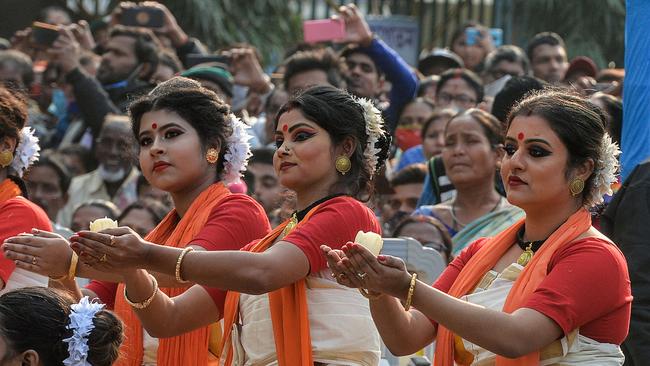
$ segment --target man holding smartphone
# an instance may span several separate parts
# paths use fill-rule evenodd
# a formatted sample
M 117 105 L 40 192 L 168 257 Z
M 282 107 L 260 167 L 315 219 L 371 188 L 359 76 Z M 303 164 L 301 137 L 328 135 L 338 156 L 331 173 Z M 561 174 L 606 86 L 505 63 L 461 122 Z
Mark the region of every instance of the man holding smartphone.
M 340 17 L 345 21 L 346 35 L 342 41 L 352 43 L 340 53 L 347 66 L 347 85 L 350 92 L 358 96 L 378 100 L 383 91 L 385 80 L 389 81 L 392 87 L 388 95 L 389 105 L 383 109 L 385 119 L 391 132 L 394 132 L 397 124 L 399 111 L 415 96 L 418 84 L 418 78 L 406 62 L 392 49 L 381 40 L 374 36 L 360 10 L 353 3 L 339 8 Z

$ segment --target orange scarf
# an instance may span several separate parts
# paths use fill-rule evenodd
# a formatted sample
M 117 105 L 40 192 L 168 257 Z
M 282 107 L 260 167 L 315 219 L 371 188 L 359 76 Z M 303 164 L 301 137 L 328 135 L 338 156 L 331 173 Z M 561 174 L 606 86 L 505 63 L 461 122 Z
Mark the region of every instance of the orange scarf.
M 584 209 L 580 209 L 569 217 L 567 221 L 550 236 L 533 257 L 513 285 L 504 305 L 503 312 L 510 313 L 523 306 L 529 297 L 546 277 L 548 265 L 554 253 L 570 243 L 591 227 L 591 217 L 588 211 Z M 515 241 L 517 232 L 522 226 L 526 220 L 522 219 L 487 242 L 468 262 L 461 271 L 447 294 L 459 298 L 471 292 L 486 272 L 490 270 Z M 460 365 L 469 365 L 474 357 L 468 352 L 455 352 L 454 346 L 456 335 L 440 324 L 437 335 L 434 366 L 452 366 L 454 361 Z M 535 365 L 539 363 L 539 350 L 516 359 L 510 359 L 496 355 L 496 366 L 512 366 Z
M 176 209 L 172 210 L 146 237 L 147 241 L 171 247 L 184 247 L 188 245 L 206 224 L 209 215 L 214 207 L 218 205 L 223 198 L 227 197 L 230 193 L 223 183 L 216 183 L 207 188 L 196 198 L 180 221 L 176 223 Z M 208 365 L 208 345 L 209 327 L 207 326 L 175 337 L 160 339 L 157 355 L 157 365 L 164 366 Z M 121 295 L 124 290 L 124 284 L 119 284 L 115 304 L 115 311 L 124 323 L 125 337 L 121 350 L 122 355 L 115 366 L 141 366 L 143 358 L 143 339 L 142 326 L 136 315 Z M 171 297 L 179 295 L 186 291 L 186 288 L 160 288 L 161 291 Z
M 305 279 L 304 278 L 288 286 L 268 293 L 277 358 L 279 366 L 313 366 L 313 362 L 307 304 Z M 229 291 L 226 297 L 224 309 L 224 333 L 221 343 L 222 354 L 220 358 L 224 358 L 224 352 L 227 352 L 224 365 L 228 366 L 232 365 L 233 358 L 232 335 L 232 329 L 239 316 L 239 301 L 240 293 L 233 291 Z M 250 252 L 259 253 L 270 247 L 281 234 L 290 221 L 286 220 L 272 231 L 264 238 L 250 249 Z M 321 205 L 318 205 L 309 211 L 307 215 L 298 223 L 297 227 L 306 223 Z
M 22 192 L 18 185 L 10 179 L 6 178 L 0 185 L 0 204 L 1 204 L 14 197 L 19 196 L 23 193 Z

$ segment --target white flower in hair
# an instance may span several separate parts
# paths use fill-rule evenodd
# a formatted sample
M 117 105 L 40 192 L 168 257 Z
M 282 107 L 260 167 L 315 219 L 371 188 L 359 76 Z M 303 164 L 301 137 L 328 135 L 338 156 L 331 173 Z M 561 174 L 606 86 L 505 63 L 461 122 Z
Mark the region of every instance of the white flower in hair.
M 20 141 L 16 149 L 15 156 L 12 162 L 11 167 L 19 177 L 23 176 L 25 171 L 36 161 L 39 159 L 40 153 L 39 155 L 40 148 L 38 139 L 34 134 L 33 130 L 29 127 L 24 127 L 20 132 Z
M 384 123 L 381 112 L 369 99 L 363 98 L 353 97 L 357 103 L 363 107 L 364 111 L 364 117 L 366 124 L 366 133 L 368 138 L 367 144 L 364 150 L 364 156 L 371 176 L 375 175 L 378 164 L 378 155 L 382 149 L 375 147 L 380 138 L 385 132 L 383 128 Z
M 242 173 L 246 170 L 248 160 L 251 155 L 250 143 L 249 142 L 252 136 L 248 133 L 248 128 L 241 120 L 231 113 L 227 118 L 231 125 L 232 133 L 226 140 L 227 147 L 224 157 L 224 169 L 221 178 L 225 185 L 239 181 Z
M 610 195 L 613 193 L 611 187 L 612 183 L 616 182 L 619 165 L 618 157 L 621 152 L 617 144 L 613 142 L 610 136 L 606 133 L 603 137 L 599 153 L 599 158 L 596 164 L 596 169 L 593 174 L 593 188 L 585 200 L 585 207 L 591 207 L 603 202 L 603 196 L 607 194 Z
M 87 342 L 89 336 L 94 327 L 93 320 L 95 315 L 104 308 L 104 304 L 91 302 L 87 296 L 81 299 L 79 303 L 71 305 L 70 317 L 70 324 L 66 327 L 74 332 L 72 336 L 63 340 L 63 342 L 68 343 L 68 349 L 69 357 L 64 360 L 63 364 L 67 366 L 93 366 L 87 360 L 89 348 Z

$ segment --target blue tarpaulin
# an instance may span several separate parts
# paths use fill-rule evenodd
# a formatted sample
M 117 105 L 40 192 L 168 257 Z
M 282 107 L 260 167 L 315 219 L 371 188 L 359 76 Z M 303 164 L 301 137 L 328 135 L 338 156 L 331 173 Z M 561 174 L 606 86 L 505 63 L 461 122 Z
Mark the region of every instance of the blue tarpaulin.
M 625 74 L 623 103 L 624 107 L 624 118 L 622 132 L 621 150 L 623 151 L 621 159 L 623 180 L 627 177 L 638 164 L 650 157 L 650 131 L 648 127 L 650 120 L 650 38 L 649 34 L 650 28 L 650 0 L 626 0 L 625 54 Z

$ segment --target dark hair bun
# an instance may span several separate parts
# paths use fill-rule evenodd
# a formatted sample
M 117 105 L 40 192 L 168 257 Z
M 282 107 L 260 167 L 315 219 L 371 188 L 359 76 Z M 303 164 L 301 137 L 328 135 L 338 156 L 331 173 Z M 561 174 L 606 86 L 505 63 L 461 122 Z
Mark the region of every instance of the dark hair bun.
M 93 320 L 94 328 L 88 337 L 87 343 L 89 348 L 88 355 L 88 362 L 94 366 L 111 366 L 119 356 L 119 348 L 123 340 L 123 324 L 112 312 L 103 310 L 96 314 Z
M 375 168 L 378 173 L 384 165 L 389 156 L 390 152 L 392 137 L 389 133 L 385 132 L 378 138 L 378 140 L 375 144 L 375 148 L 379 148 L 379 152 L 377 154 L 377 164 Z

